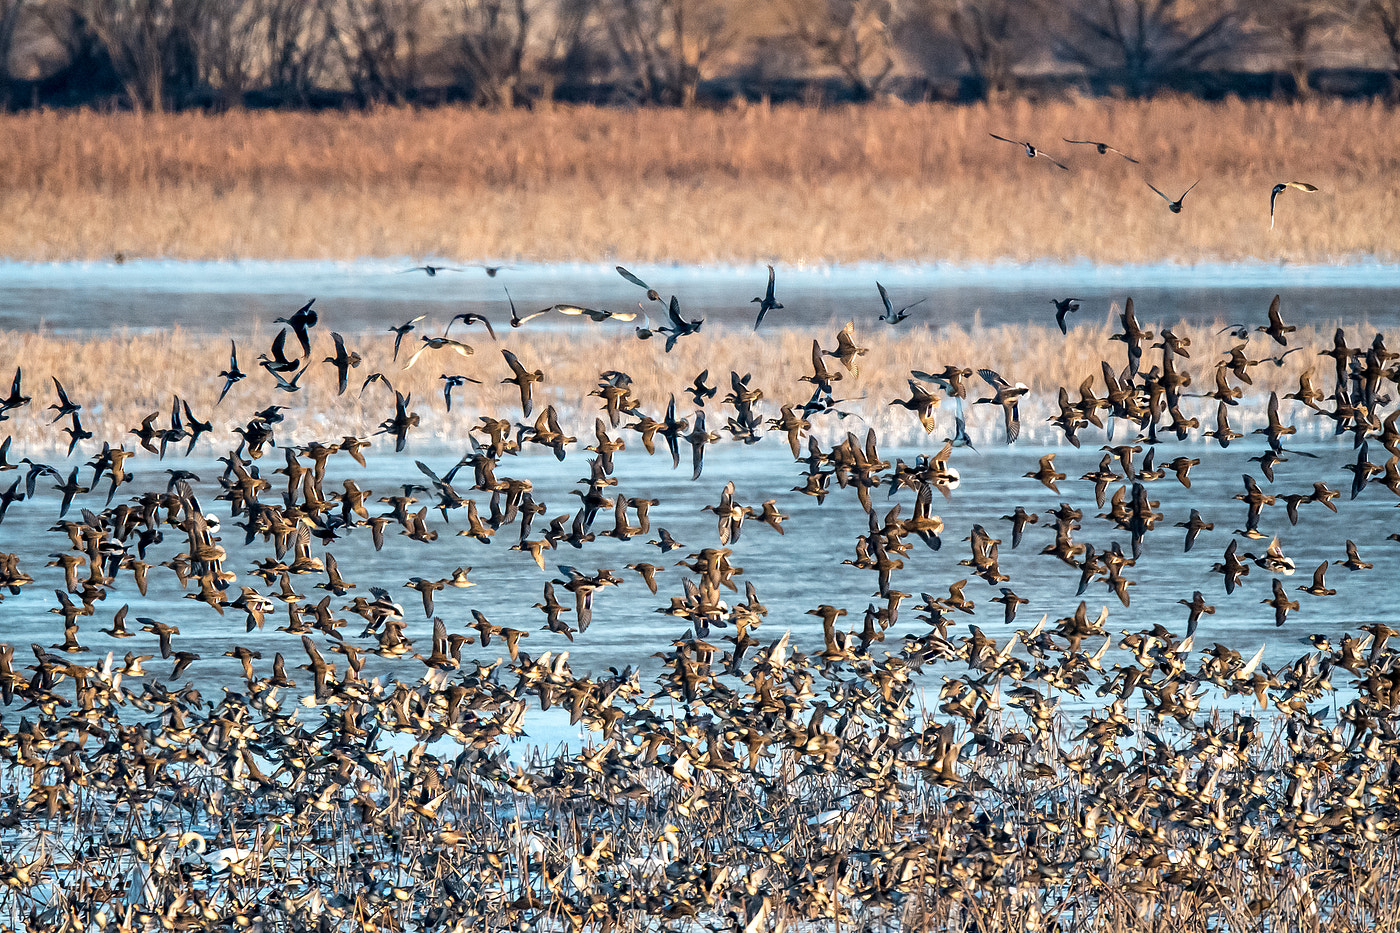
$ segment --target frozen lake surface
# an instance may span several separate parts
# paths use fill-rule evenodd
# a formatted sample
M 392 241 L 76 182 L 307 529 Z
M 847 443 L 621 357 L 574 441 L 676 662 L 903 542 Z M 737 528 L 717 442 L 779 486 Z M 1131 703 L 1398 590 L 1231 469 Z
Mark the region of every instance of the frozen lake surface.
M 237 332 L 286 313 L 313 296 L 332 309 L 342 333 L 373 332 L 423 313 L 474 311 L 502 321 L 509 317 L 506 288 L 523 313 L 563 301 L 618 311 L 634 310 L 641 293 L 616 274 L 612 264 L 505 264 L 494 277 L 473 265 L 431 276 L 403 271 L 421 263 L 408 260 L 352 262 L 194 262 L 148 261 L 52 264 L 0 263 L 0 329 L 45 328 L 56 333 L 179 327 L 194 331 Z M 1079 319 L 1099 323 L 1112 305 L 1131 295 L 1143 321 L 1229 322 L 1244 314 L 1260 316 L 1274 293 L 1287 291 L 1289 319 L 1300 324 L 1334 322 L 1388 329 L 1400 326 L 1400 266 L 1360 263 L 1334 266 L 1278 265 L 1162 265 L 1101 267 L 1085 263 L 969 266 L 918 265 L 778 266 L 778 295 L 785 307 L 766 318 L 774 327 L 823 325 L 835 319 L 871 320 L 883 311 L 874 283 L 880 281 L 900 305 L 926 298 L 913 317 L 934 325 L 971 322 L 975 313 L 985 326 L 1054 321 L 1050 298 L 1082 298 Z M 628 265 L 666 298 L 676 294 L 687 311 L 719 324 L 753 321 L 752 297 L 764 291 L 767 270 L 762 266 L 700 266 Z

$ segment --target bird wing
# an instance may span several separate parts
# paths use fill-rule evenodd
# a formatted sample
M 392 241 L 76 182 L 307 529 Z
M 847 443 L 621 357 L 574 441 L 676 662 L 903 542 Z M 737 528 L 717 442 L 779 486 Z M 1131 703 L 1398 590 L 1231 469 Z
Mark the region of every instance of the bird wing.
M 615 267 L 617 272 L 625 279 L 631 283 L 640 287 L 645 290 L 650 291 L 650 287 L 645 282 L 620 265 Z
M 414 366 L 421 356 L 431 348 L 431 344 L 425 341 L 428 339 L 424 337 L 425 343 L 411 355 L 404 369 L 406 371 Z
M 698 480 L 701 474 L 703 466 L 703 456 L 706 439 L 704 412 L 697 412 L 695 418 L 695 438 L 692 442 L 692 452 L 693 480 Z
M 525 376 L 527 372 L 516 356 L 509 350 L 503 349 L 502 353 L 505 360 L 517 379 Z

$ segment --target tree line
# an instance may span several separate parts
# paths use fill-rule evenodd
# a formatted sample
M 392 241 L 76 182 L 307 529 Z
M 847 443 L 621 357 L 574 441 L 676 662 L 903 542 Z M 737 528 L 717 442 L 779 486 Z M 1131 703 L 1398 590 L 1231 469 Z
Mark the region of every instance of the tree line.
M 108 105 L 149 111 L 257 106 L 364 106 L 454 100 L 504 108 L 560 99 L 685 106 L 737 96 L 870 100 L 889 94 L 928 98 L 996 99 L 1066 87 L 1141 97 L 1164 90 L 1303 96 L 1321 92 L 1400 94 L 1400 0 L 0 0 L 0 106 Z M 1328 66 L 1352 79 L 1318 88 L 1318 76 Z

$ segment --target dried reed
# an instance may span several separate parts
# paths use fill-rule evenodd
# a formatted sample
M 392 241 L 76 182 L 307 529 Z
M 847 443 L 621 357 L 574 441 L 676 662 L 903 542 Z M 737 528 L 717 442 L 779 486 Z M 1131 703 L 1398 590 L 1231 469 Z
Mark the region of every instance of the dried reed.
M 465 336 L 475 352 L 467 359 L 448 350 L 428 351 L 411 370 L 403 370 L 414 335 L 410 335 L 397 363 L 392 358 L 393 335 L 351 335 L 346 344 L 364 357 L 344 395 L 337 394 L 335 368 L 319 361 L 335 351 L 327 334 L 318 335 L 300 393 L 278 394 L 277 403 L 288 407 L 285 436 L 303 441 L 341 434 L 367 435 L 394 410 L 394 396 L 378 383 L 360 390 L 370 372 L 385 372 L 396 390 L 411 395 L 423 421 L 420 436 L 465 445 L 464 432 L 483 415 L 520 418 L 517 389 L 500 381 L 511 374 L 498 349 L 511 348 L 526 366 L 546 372 L 534 413 L 553 403 L 571 434 L 591 437 L 594 416 L 602 416 L 601 400 L 590 396 L 605 369 L 622 370 L 633 379 L 632 393 L 645 411 L 659 418 L 673 394 L 682 414 L 694 408 L 682 389 L 707 368 L 722 394 L 729 389 L 730 373 L 754 374 L 752 386 L 765 391 L 757 410 L 766 417 L 777 417 L 781 405 L 803 406 L 812 390 L 800 377 L 811 372 L 811 342 L 834 349 L 836 335 L 829 329 L 796 329 L 756 334 L 746 329 L 707 331 L 708 339 L 682 339 L 670 355 L 663 352 L 660 339 L 640 342 L 626 325 L 574 329 L 507 332 L 497 344 L 478 331 Z M 223 381 L 209 376 L 227 363 L 230 337 L 193 334 L 179 330 L 78 339 L 41 333 L 0 332 L 0 377 L 8 377 L 6 366 L 22 364 L 25 392 L 42 401 L 13 413 L 3 430 L 36 451 L 57 442 L 45 406 L 56 398 L 50 380 L 57 377 L 74 401 L 84 405 L 83 424 L 98 437 L 119 437 L 151 413 L 168 413 L 175 394 L 187 401 L 199 417 L 213 420 L 212 450 L 225 450 L 238 441 L 230 431 L 248 419 L 247 399 L 266 405 L 274 380 L 253 364 L 270 340 L 260 332 L 238 337 L 240 365 L 252 374 L 216 406 Z M 826 359 L 844 377 L 834 388 L 840 409 L 857 414 L 888 443 L 911 443 L 926 437 L 913 414 L 890 403 L 908 395 L 910 370 L 939 371 L 946 365 L 992 369 L 1032 389 L 1022 411 L 1026 441 L 1054 443 L 1058 432 L 1043 421 L 1055 413 L 1054 396 L 1061 385 L 1074 397 L 1086 377 L 1103 393 L 1102 360 L 1125 359 L 1108 325 L 1079 327 L 1068 340 L 1052 327 L 984 327 L 974 323 L 970 328 L 872 325 L 856 329 L 857 342 L 870 350 L 857 376 Z M 1238 342 L 1210 327 L 1177 323 L 1172 331 L 1190 341 L 1191 358 L 1178 360 L 1178 369 L 1192 376 L 1191 392 L 1213 388 L 1215 362 Z M 1319 385 L 1328 383 L 1315 357 L 1302 353 L 1253 368 L 1254 386 L 1246 387 L 1257 408 L 1271 391 L 1292 391 L 1304 370 L 1313 369 Z M 968 408 L 969 429 L 980 439 L 1000 438 L 1000 413 L 974 404 Z M 454 391 L 454 409 L 447 413 L 439 375 L 456 372 L 482 381 Z M 1322 346 L 1330 340 L 1306 325 L 1293 335 L 1296 346 Z M 819 437 L 842 434 L 855 423 L 813 420 Z M 1215 402 L 1187 400 L 1183 410 L 1203 420 L 1213 416 Z M 942 403 L 935 442 L 952 433 L 952 406 Z M 975 375 L 969 381 L 970 401 L 989 390 Z M 710 431 L 724 427 L 712 404 Z M 1159 353 L 1149 350 L 1142 367 L 1149 370 Z
M 1384 106 L 1326 101 L 1295 105 L 1166 99 L 1143 102 L 1085 101 L 962 107 L 939 105 L 819 109 L 754 107 L 728 111 L 561 109 L 535 113 L 464 110 L 382 110 L 364 114 L 238 113 L 220 116 L 38 112 L 0 117 L 6 147 L 0 154 L 0 255 L 33 260 L 88 259 L 112 256 L 326 258 L 405 255 L 480 258 L 724 261 L 975 260 L 1083 257 L 1106 262 L 1229 260 L 1328 261 L 1359 256 L 1396 257 L 1389 233 L 1397 217 L 1392 139 L 1400 128 L 1400 113 Z M 1268 193 L 1274 182 L 1296 179 L 1317 184 L 1320 194 L 1282 196 L 1277 230 L 1268 230 Z M 990 138 L 988 132 L 1035 141 L 1073 166 L 1067 174 Z M 1107 139 L 1142 160 L 1140 166 L 1060 142 L 1060 137 Z M 1172 215 L 1144 182 L 1175 194 L 1201 178 L 1182 215 Z

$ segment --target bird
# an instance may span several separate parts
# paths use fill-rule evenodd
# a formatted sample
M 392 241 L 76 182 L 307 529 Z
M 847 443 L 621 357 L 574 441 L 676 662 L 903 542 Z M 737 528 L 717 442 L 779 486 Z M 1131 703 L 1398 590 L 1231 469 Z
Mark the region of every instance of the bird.
M 388 330 L 396 335 L 394 345 L 393 360 L 396 361 L 400 350 L 401 343 L 404 337 L 415 329 L 417 323 L 425 319 L 427 315 L 420 315 L 402 324 L 390 327 Z
M 510 324 L 512 328 L 517 328 L 521 327 L 530 320 L 540 316 L 549 312 L 553 308 L 546 308 L 536 312 L 523 316 L 519 315 L 508 289 L 504 289 L 506 294 L 511 311 Z
M 1188 638 L 1194 635 L 1202 615 L 1215 613 L 1215 607 L 1206 603 L 1203 594 L 1198 590 L 1194 592 L 1191 600 L 1179 599 L 1178 603 L 1187 606 L 1189 610 L 1188 621 L 1186 634 Z
M 1362 560 L 1359 554 L 1357 546 L 1353 540 L 1347 538 L 1345 545 L 1347 556 L 1345 560 L 1332 561 L 1335 565 L 1343 566 L 1352 571 L 1371 569 L 1374 564 Z
M 625 279 L 631 283 L 640 287 L 646 292 L 649 301 L 658 302 L 662 302 L 659 292 L 651 287 L 638 277 L 620 265 L 615 267 L 616 271 Z M 769 292 L 771 298 L 771 285 Z
M 1281 582 L 1277 577 L 1272 580 L 1272 597 L 1260 601 L 1271 606 L 1275 609 L 1275 625 L 1279 627 L 1285 624 L 1288 612 L 1299 610 L 1299 603 L 1288 598 Z
M 336 347 L 336 355 L 324 358 L 323 362 L 332 364 L 337 369 L 338 383 L 338 394 L 343 395 L 346 389 L 347 380 L 349 369 L 359 367 L 362 361 L 361 357 L 357 352 L 347 351 L 345 346 L 343 337 L 338 333 L 333 332 L 332 337 Z
M 1038 470 L 1025 473 L 1025 477 L 1037 479 L 1045 486 L 1058 494 L 1057 481 L 1067 478 L 1066 474 L 1057 471 L 1053 464 L 1055 453 L 1045 455 L 1040 458 Z
M 673 294 L 668 307 L 668 324 L 657 327 L 657 332 L 666 335 L 665 351 L 669 353 L 681 337 L 699 333 L 703 323 L 703 319 L 688 320 L 681 316 L 679 300 Z
M 493 341 L 497 340 L 497 338 L 490 320 L 480 313 L 464 312 L 454 316 L 449 322 L 444 332 L 444 337 L 448 334 L 452 325 L 458 321 L 462 321 L 465 325 L 469 326 L 474 323 L 481 323 L 487 330 Z
M 978 369 L 979 374 L 995 391 L 994 397 L 979 398 L 976 403 L 996 404 L 1003 409 L 1005 422 L 1007 443 L 1012 445 L 1020 435 L 1020 425 L 1018 405 L 1019 400 L 1030 388 L 1024 384 L 1019 382 L 1013 386 L 999 374 L 987 368 Z
M 1056 307 L 1055 320 L 1063 334 L 1067 336 L 1066 314 L 1079 311 L 1081 299 L 1073 298 L 1067 298 L 1062 300 L 1050 299 L 1051 303 Z
M 1185 196 L 1199 184 L 1199 178 L 1177 199 L 1173 200 L 1150 183 L 1145 184 L 1161 197 L 1168 202 L 1168 207 L 1171 212 L 1177 214 L 1181 213 Z
M 764 296 L 752 298 L 752 302 L 760 305 L 754 327 L 755 332 L 768 311 L 782 309 L 783 305 L 776 301 L 774 294 L 775 284 L 775 269 L 770 263 L 768 267 L 768 279 L 766 291 Z
M 450 271 L 462 271 L 459 267 L 437 266 L 430 264 L 425 264 L 406 269 L 400 270 L 399 274 L 404 274 L 422 270 L 429 277 L 435 277 L 439 272 Z M 482 267 L 487 269 L 488 275 L 494 277 L 495 273 L 491 267 Z M 499 267 L 494 267 L 498 271 Z
M 502 384 L 514 384 L 518 387 L 521 401 L 522 415 L 527 417 L 531 414 L 533 405 L 532 398 L 532 387 L 534 383 L 543 383 L 545 378 L 541 370 L 528 371 L 510 350 L 502 349 L 502 355 L 513 373 L 512 377 L 502 380 Z
M 1275 215 L 1275 203 L 1278 196 L 1290 187 L 1305 192 L 1318 192 L 1318 188 L 1312 184 L 1296 181 L 1276 183 L 1271 189 L 1270 202 L 1270 230 L 1274 229 Z
M 598 324 L 613 318 L 622 321 L 632 321 L 637 317 L 636 313 L 630 312 L 618 312 L 602 309 L 594 309 L 572 304 L 563 303 L 553 305 L 538 313 L 553 311 L 570 316 L 584 316 Z
M 690 386 L 682 390 L 691 395 L 694 404 L 698 407 L 703 407 L 706 400 L 715 398 L 717 394 L 717 387 L 708 385 L 709 369 L 707 368 L 697 375 Z
M 856 345 L 854 335 L 854 321 L 848 321 L 838 333 L 837 338 L 838 347 L 835 351 L 821 350 L 821 355 L 836 357 L 854 378 L 859 376 L 859 366 L 858 357 L 867 353 L 868 349 Z
M 310 353 L 310 328 L 318 322 L 318 314 L 312 306 L 316 299 L 312 298 L 288 318 L 276 318 L 273 323 L 284 323 L 291 327 L 303 349 L 303 356 Z
M 1299 590 L 1319 597 L 1336 595 L 1336 590 L 1325 585 L 1325 576 L 1329 563 L 1325 559 L 1315 569 L 1310 585 L 1296 587 Z
M 1282 346 L 1287 346 L 1285 335 L 1297 331 L 1296 326 L 1283 324 L 1280 310 L 1281 296 L 1276 294 L 1269 305 L 1268 312 L 1269 324 L 1265 326 L 1258 326 L 1256 330 L 1267 334 L 1277 343 Z M 1280 360 L 1278 365 L 1282 365 Z
M 56 377 L 51 377 L 59 399 L 58 403 L 49 406 L 50 410 L 57 411 L 50 423 L 52 424 L 69 415 L 76 415 L 81 410 L 82 406 L 71 402 L 63 386 Z
M 1128 155 L 1120 150 L 1105 143 L 1087 140 L 1073 140 L 1061 137 L 1066 143 L 1077 145 L 1089 145 L 1094 146 L 1099 154 L 1102 155 L 1112 152 L 1119 155 L 1127 161 L 1138 165 L 1140 161 Z
M 443 392 L 447 411 L 452 411 L 452 389 L 463 387 L 466 383 L 481 384 L 481 380 L 460 375 L 443 374 L 438 378 L 444 382 Z
M 230 339 L 230 361 L 228 369 L 217 373 L 226 380 L 216 403 L 221 403 L 232 386 L 245 378 L 247 374 L 241 371 L 238 365 L 236 341 Z
M 1204 521 L 1198 510 L 1193 508 L 1190 513 L 1189 519 L 1185 522 L 1179 522 L 1174 526 L 1186 529 L 1184 552 L 1190 552 L 1200 532 L 1214 530 L 1214 523 Z
M 923 298 L 909 305 L 904 306 L 896 311 L 893 307 L 885 287 L 877 281 L 876 285 L 885 309 L 884 313 L 878 319 L 892 326 L 908 318 L 908 310 L 924 302 L 928 298 Z
M 1029 142 L 1020 141 L 1007 138 L 993 133 L 989 133 L 992 138 L 1011 143 L 1023 147 L 1027 156 L 1032 158 L 1039 157 L 1044 158 L 1052 164 L 1063 170 L 1068 171 L 1068 167 L 1055 159 Z
M 1000 587 L 998 592 L 1002 595 L 990 598 L 992 602 L 1002 603 L 1004 607 L 1004 622 L 1009 625 L 1013 622 L 1019 606 L 1029 603 L 1029 599 L 1019 596 L 1007 587 Z

